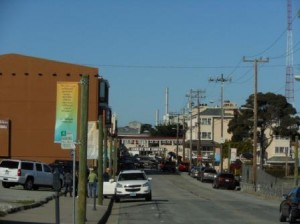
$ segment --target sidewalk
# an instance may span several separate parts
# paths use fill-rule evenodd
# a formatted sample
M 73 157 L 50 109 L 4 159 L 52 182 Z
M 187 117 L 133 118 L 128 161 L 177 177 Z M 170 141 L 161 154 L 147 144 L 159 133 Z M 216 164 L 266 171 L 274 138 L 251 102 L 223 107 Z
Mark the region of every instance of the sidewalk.
M 0 217 L 0 224 L 19 223 L 48 224 L 52 223 L 56 223 L 56 201 L 54 197 L 50 198 L 48 196 L 44 201 L 38 202 L 32 205 L 28 206 L 22 206 L 15 208 L 13 212 L 8 214 L 3 217 Z M 86 214 L 86 224 L 96 224 L 105 223 L 108 218 L 113 202 L 112 198 L 104 198 L 103 205 L 98 205 L 96 200 L 96 207 L 94 207 L 94 200 L 87 197 Z M 73 206 L 73 198 L 69 197 L 61 196 L 59 198 L 59 218 L 60 224 L 70 224 L 74 223 Z M 75 199 L 75 214 L 77 211 L 77 199 Z M 75 217 L 75 223 L 77 221 Z

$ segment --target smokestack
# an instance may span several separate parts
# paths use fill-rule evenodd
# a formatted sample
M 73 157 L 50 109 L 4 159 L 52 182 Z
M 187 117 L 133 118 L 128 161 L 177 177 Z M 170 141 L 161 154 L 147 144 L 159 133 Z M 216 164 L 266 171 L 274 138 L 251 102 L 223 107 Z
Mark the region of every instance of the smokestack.
M 170 89 L 166 88 L 165 97 L 166 102 L 165 103 L 165 115 L 167 116 L 169 113 L 169 90 Z
M 157 110 L 156 113 L 156 121 L 155 125 L 158 126 L 159 124 L 159 110 Z

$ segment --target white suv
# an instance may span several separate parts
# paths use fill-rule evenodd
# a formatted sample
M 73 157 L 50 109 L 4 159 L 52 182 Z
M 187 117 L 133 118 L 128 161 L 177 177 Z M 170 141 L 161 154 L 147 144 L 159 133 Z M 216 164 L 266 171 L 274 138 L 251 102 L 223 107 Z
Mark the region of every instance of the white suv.
M 51 167 L 44 163 L 32 161 L 15 160 L 9 159 L 3 159 L 0 164 L 0 181 L 2 181 L 2 185 L 4 188 L 8 188 L 12 186 L 23 185 L 24 189 L 28 190 L 32 190 L 32 189 L 36 190 L 41 186 L 45 187 L 49 187 L 53 188 L 54 183 L 52 170 Z M 63 185 L 63 177 L 64 176 L 60 175 L 59 182 L 58 190 L 60 190 Z
M 148 201 L 152 201 L 152 197 L 151 182 L 152 178 L 148 178 L 143 170 L 124 170 L 119 173 L 118 178 L 116 183 L 115 196 L 115 202 L 119 202 L 121 198 L 144 198 Z

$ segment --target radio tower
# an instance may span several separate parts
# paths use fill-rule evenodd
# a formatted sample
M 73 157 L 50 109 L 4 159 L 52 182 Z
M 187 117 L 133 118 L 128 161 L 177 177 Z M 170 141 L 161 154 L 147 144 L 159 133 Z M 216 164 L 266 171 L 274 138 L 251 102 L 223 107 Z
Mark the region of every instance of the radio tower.
M 293 62 L 293 50 L 292 27 L 292 5 L 291 0 L 287 0 L 287 13 L 288 21 L 287 40 L 286 59 L 286 81 L 285 92 L 285 96 L 287 100 L 290 104 L 294 104 L 294 81 Z

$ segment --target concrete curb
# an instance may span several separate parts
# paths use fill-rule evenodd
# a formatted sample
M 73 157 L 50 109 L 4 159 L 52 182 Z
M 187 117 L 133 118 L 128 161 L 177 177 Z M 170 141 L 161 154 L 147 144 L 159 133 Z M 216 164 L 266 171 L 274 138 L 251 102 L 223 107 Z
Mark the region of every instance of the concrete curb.
M 114 202 L 115 196 L 112 196 L 107 209 L 100 221 L 99 220 L 98 224 L 105 224 L 108 220 L 109 217 L 111 213 Z
M 55 198 L 55 195 L 51 196 L 50 196 L 46 198 L 45 199 L 38 202 L 32 204 L 19 206 L 7 209 L 8 210 L 4 211 L 5 213 L 10 214 L 20 211 L 29 209 L 38 207 L 49 202 L 51 200 Z

